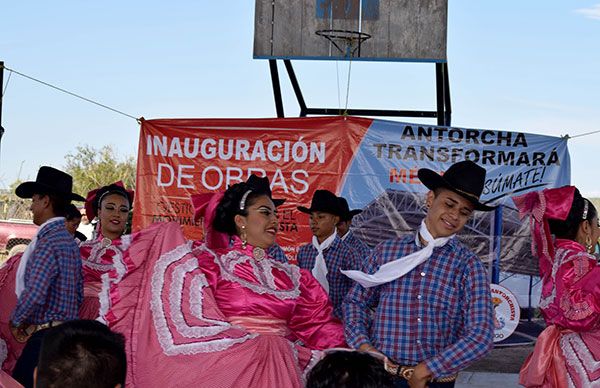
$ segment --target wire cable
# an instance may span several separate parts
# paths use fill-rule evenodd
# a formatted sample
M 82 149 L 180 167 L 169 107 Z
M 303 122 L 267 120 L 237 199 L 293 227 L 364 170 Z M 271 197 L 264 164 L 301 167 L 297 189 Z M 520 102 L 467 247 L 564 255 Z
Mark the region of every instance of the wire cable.
M 7 88 L 11 77 L 12 76 L 12 72 L 9 72 L 9 74 L 5 85 L 2 91 L 2 94 L 0 95 L 0 99 L 4 97 Z
M 586 136 L 598 133 L 600 133 L 600 130 L 596 130 L 594 131 L 588 132 L 576 135 L 570 136 L 572 135 L 564 135 L 564 139 L 565 137 L 568 141 L 568 139 L 572 139 L 574 138 Z
M 337 59 L 336 62 L 336 69 L 337 87 L 338 105 L 338 111 L 342 112 L 341 111 L 341 95 L 340 88 L 339 69 L 339 64 L 338 66 L 339 61 Z
M 90 99 L 69 91 L 59 87 L 46 82 L 40 80 L 33 77 L 11 69 L 4 66 L 4 68 L 11 73 L 14 73 L 23 77 L 39 83 L 72 96 L 101 107 L 122 115 L 133 119 L 140 124 L 140 119 L 134 116 L 121 111 L 111 107 Z
M 352 65 L 352 56 L 350 56 L 349 62 L 348 75 L 347 79 L 346 98 L 345 102 L 344 115 L 348 114 L 347 113 L 348 104 L 349 98 L 350 80 Z

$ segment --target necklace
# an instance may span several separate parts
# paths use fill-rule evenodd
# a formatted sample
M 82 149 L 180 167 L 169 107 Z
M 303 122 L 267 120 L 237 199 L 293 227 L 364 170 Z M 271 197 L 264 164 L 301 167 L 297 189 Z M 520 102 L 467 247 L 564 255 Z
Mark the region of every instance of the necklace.
M 266 257 L 266 253 L 265 250 L 259 247 L 254 247 L 252 253 L 254 258 L 259 261 L 265 258 Z
M 101 241 L 101 246 L 105 248 L 109 247 L 112 243 L 112 240 L 108 238 L 104 237 Z

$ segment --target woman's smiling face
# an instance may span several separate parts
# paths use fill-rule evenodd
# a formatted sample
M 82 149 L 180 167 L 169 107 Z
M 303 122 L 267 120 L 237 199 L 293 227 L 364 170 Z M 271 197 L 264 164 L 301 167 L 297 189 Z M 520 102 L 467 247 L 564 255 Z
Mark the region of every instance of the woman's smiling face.
M 248 244 L 265 249 L 269 247 L 275 243 L 276 235 L 278 228 L 278 217 L 276 208 L 270 197 L 266 195 L 262 195 L 247 207 L 247 216 L 235 215 L 235 221 L 239 231 L 241 229 L 240 236 L 241 238 L 245 232 Z
M 122 235 L 125 229 L 130 208 L 129 201 L 124 196 L 117 194 L 108 194 L 103 198 L 98 211 L 98 219 L 99 217 L 103 236 L 111 239 L 115 239 Z

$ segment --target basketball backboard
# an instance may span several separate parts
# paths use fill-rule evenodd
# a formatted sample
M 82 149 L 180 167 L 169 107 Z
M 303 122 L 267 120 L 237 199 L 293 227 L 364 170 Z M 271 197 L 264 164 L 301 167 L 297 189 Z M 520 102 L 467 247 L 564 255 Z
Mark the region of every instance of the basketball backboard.
M 300 59 L 389 61 L 446 62 L 447 14 L 447 0 L 256 0 L 254 47 L 254 59 Z

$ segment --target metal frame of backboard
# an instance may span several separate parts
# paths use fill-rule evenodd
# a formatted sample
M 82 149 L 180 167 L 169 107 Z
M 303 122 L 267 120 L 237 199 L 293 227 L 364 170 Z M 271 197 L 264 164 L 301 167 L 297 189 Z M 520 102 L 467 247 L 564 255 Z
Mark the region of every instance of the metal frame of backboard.
M 2 108 L 4 89 L 4 85 L 3 81 L 4 77 L 4 62 L 0 60 L 0 145 L 1 147 L 1 142 L 3 135 L 5 131 L 2 125 Z
M 343 115 L 366 116 L 395 117 L 432 118 L 437 118 L 437 125 L 444 126 L 451 126 L 451 103 L 448 70 L 448 63 L 435 63 L 436 83 L 436 111 L 404 110 L 370 109 L 363 109 L 351 108 L 347 109 L 333 108 L 322 108 L 308 107 L 306 103 L 292 64 L 291 60 L 285 58 L 283 61 L 300 109 L 299 117 L 305 117 L 309 115 Z M 277 60 L 270 58 L 269 63 L 277 117 L 281 118 L 285 117 Z

